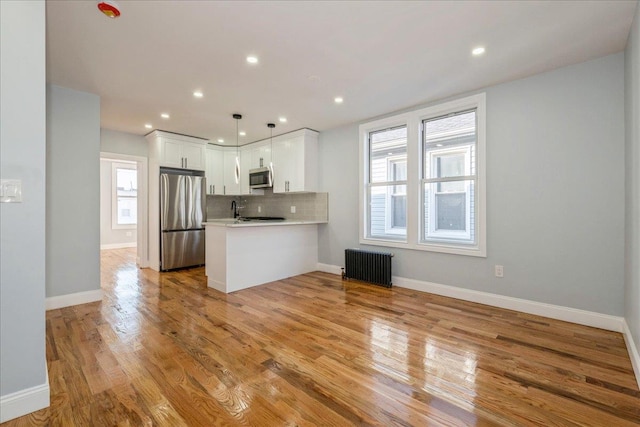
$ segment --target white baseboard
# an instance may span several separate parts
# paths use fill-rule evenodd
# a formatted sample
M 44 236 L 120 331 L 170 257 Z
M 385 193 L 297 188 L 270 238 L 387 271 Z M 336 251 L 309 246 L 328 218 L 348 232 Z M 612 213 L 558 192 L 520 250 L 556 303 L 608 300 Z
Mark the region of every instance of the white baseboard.
M 624 317 L 620 317 L 562 306 L 538 302 L 468 289 L 394 276 L 391 282 L 396 286 L 434 294 L 488 305 L 556 319 L 617 332 L 623 332 Z M 334 274 L 340 274 L 341 267 L 333 265 L 318 263 L 318 270 Z
M 99 245 L 101 250 L 110 249 L 131 248 L 137 246 L 137 242 L 131 242 L 129 243 L 124 243 L 106 244 Z
M 397 277 L 393 277 L 392 282 L 397 286 L 454 298 L 522 312 L 593 327 L 622 333 L 623 328 L 622 324 L 624 319 L 620 317 L 568 307 L 544 303 L 479 291 L 452 286 Z
M 342 275 L 342 268 L 338 266 L 328 264 L 318 263 L 317 266 L 317 270 L 320 271 L 338 275 Z
M 56 309 L 70 306 L 88 303 L 102 300 L 102 292 L 101 288 L 96 290 L 88 291 L 46 298 L 45 303 L 45 309 L 48 310 Z
M 0 424 L 9 420 L 23 416 L 35 411 L 48 407 L 50 404 L 50 392 L 48 372 L 45 361 L 46 383 L 26 389 L 0 397 Z
M 633 337 L 626 321 L 626 319 L 623 323 L 624 331 L 623 333 L 625 340 L 627 348 L 632 364 L 635 374 L 639 389 L 640 389 L 640 354 L 638 350 L 638 347 L 634 341 Z

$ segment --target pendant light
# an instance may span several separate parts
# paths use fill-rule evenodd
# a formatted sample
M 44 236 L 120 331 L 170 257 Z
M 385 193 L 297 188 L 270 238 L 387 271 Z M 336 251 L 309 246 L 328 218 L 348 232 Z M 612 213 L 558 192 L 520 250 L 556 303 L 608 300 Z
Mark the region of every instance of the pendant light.
M 270 140 L 270 156 L 269 173 L 268 178 L 269 186 L 272 187 L 273 185 L 273 172 L 274 174 L 273 167 L 273 128 L 275 128 L 275 124 L 273 123 L 268 123 L 267 125 L 270 129 L 271 133 Z
M 242 119 L 242 115 L 238 114 L 233 114 L 233 117 L 236 121 L 236 147 L 235 170 L 235 183 L 239 185 L 240 179 L 240 172 L 239 151 L 239 141 L 238 143 L 239 135 L 239 120 Z

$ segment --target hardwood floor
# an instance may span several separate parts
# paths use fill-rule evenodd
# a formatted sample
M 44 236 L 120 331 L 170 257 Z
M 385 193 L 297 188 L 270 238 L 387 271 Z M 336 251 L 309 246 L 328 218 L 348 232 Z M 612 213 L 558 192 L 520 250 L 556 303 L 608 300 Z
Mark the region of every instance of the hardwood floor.
M 621 334 L 399 288 L 388 289 L 354 282 L 342 282 L 338 276 L 315 272 L 227 295 L 207 288 L 203 268 L 163 274 L 135 268 L 133 249 L 103 251 L 102 270 L 103 301 L 46 312 L 46 339 L 51 398 L 51 407 L 3 424 L 7 426 L 218 426 L 244 425 L 267 426 L 319 426 L 376 425 L 386 426 L 469 425 L 566 425 L 621 426 L 640 425 L 640 395 Z

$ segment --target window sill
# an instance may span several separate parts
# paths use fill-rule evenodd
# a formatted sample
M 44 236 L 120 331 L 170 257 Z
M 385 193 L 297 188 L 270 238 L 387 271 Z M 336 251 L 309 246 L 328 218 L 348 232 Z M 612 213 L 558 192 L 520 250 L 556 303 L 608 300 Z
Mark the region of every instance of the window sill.
M 370 238 L 360 238 L 360 244 L 367 245 L 371 245 L 388 247 L 422 251 L 444 253 L 458 255 L 478 257 L 487 258 L 486 249 L 475 247 L 465 247 L 441 244 L 426 244 L 422 243 L 418 244 L 399 241 Z
M 134 224 L 130 224 L 132 225 L 112 225 L 112 230 L 127 230 L 136 229 L 138 225 Z

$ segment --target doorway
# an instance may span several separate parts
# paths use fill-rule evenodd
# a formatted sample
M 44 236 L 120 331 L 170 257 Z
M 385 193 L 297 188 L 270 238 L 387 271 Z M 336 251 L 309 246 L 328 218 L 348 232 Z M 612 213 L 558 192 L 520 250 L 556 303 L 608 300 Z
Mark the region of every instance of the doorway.
M 147 216 L 147 159 L 142 157 L 102 152 L 100 158 L 100 250 L 109 249 L 136 248 L 136 264 L 141 268 L 148 267 Z

